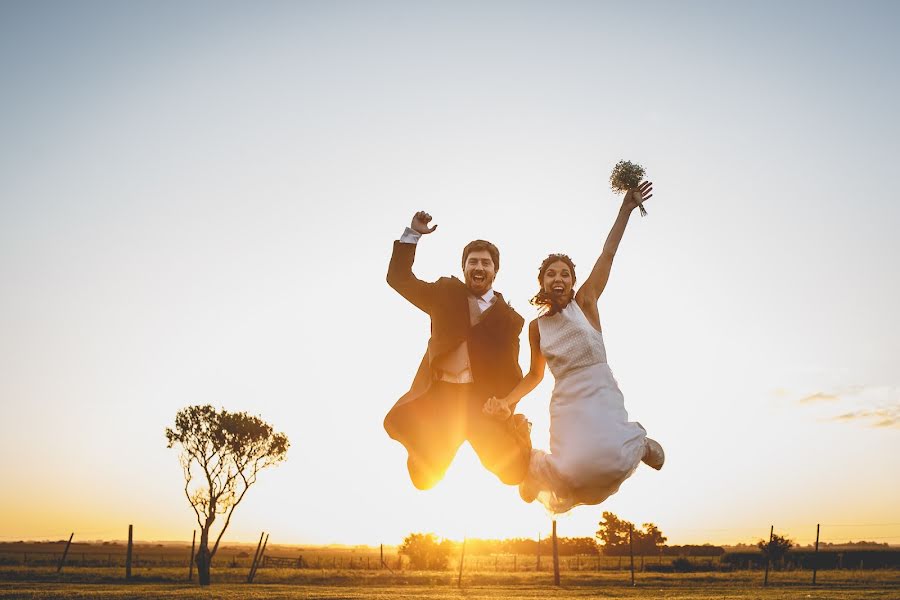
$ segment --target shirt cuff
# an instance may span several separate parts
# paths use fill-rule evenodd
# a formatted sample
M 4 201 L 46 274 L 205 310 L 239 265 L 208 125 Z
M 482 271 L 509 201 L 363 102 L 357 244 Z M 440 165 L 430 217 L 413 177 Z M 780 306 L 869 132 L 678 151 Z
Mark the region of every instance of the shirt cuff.
M 407 243 L 416 244 L 420 238 L 422 234 L 413 230 L 407 226 L 404 231 L 399 240 L 402 243 Z

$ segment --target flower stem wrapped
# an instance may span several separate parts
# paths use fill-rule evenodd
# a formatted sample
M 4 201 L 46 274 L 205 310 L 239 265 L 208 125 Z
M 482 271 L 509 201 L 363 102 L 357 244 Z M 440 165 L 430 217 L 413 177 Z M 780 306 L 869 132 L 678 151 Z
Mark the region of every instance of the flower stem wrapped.
M 643 179 L 645 174 L 645 169 L 641 166 L 630 161 L 620 160 L 613 168 L 610 178 L 611 189 L 615 192 L 621 194 L 637 188 Z M 647 212 L 640 201 L 638 204 L 640 209 L 641 215 L 645 216 Z

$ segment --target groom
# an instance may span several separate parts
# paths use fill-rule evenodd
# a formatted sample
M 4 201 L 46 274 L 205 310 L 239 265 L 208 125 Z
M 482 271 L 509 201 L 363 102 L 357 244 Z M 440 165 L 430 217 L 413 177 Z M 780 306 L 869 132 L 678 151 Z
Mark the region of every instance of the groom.
M 394 245 L 387 276 L 388 285 L 431 317 L 431 338 L 410 390 L 397 401 L 384 420 L 384 426 L 389 436 L 403 444 L 408 452 L 407 466 L 413 485 L 423 490 L 433 487 L 443 476 L 463 441 L 468 440 L 484 466 L 507 484 L 518 485 L 526 475 L 531 452 L 530 425 L 521 414 L 501 420 L 485 414 L 482 407 L 491 396 L 504 397 L 523 377 L 518 363 L 519 337 L 525 321 L 491 288 L 499 266 L 499 251 L 492 243 L 482 240 L 471 241 L 463 250 L 462 265 L 465 283 L 454 277 L 443 277 L 434 282 L 424 282 L 415 277 L 411 269 L 420 236 L 432 233 L 437 226 L 429 226 L 432 217 L 421 210 L 413 216 L 411 225 Z

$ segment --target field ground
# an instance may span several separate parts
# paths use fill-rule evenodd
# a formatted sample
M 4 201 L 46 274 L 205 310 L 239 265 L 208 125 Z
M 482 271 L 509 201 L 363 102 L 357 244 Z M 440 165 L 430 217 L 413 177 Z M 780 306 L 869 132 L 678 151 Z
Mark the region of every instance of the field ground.
M 366 587 L 352 586 L 263 584 L 259 585 L 223 584 L 204 590 L 185 584 L 56 584 L 50 583 L 32 584 L 24 583 L 0 583 L 0 600 L 15 599 L 48 600 L 77 598 L 107 600 L 120 600 L 142 598 L 185 600 L 297 599 L 386 600 L 483 600 L 603 598 L 609 600 L 644 598 L 657 598 L 669 600 L 795 600 L 897 600 L 900 589 L 749 588 L 712 586 L 665 588 L 596 587 L 508 586 L 465 586 L 462 590 L 449 586 L 410 586 Z
M 226 600 L 271 598 L 275 599 L 432 600 L 458 599 L 473 600 L 600 598 L 608 599 L 657 598 L 680 600 L 718 599 L 723 600 L 753 599 L 770 600 L 806 599 L 819 600 L 895 600 L 900 597 L 900 570 L 870 571 L 849 570 L 820 572 L 817 587 L 810 586 L 810 572 L 772 572 L 769 587 L 764 588 L 760 571 L 744 571 L 725 573 L 664 574 L 638 573 L 635 587 L 630 587 L 630 575 L 626 573 L 563 573 L 561 589 L 552 586 L 552 573 L 475 573 L 464 575 L 462 588 L 456 588 L 456 574 L 449 572 L 332 571 L 328 570 L 260 569 L 254 585 L 243 583 L 246 574 L 231 570 L 213 572 L 213 586 L 201 590 L 196 583 L 185 582 L 183 570 L 170 568 L 136 569 L 132 583 L 124 583 L 121 569 L 85 568 L 57 574 L 53 568 L 0 567 L 0 600 L 26 598 L 37 600 L 64 598 L 94 598 L 112 600 L 140 598 Z

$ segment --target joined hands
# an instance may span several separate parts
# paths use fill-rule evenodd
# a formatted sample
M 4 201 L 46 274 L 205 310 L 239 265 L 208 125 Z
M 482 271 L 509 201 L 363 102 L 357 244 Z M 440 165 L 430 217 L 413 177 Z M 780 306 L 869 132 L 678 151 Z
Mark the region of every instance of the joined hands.
M 490 397 L 485 403 L 482 410 L 486 414 L 503 421 L 509 419 L 512 415 L 512 411 L 505 399 L 499 399 L 495 397 Z

